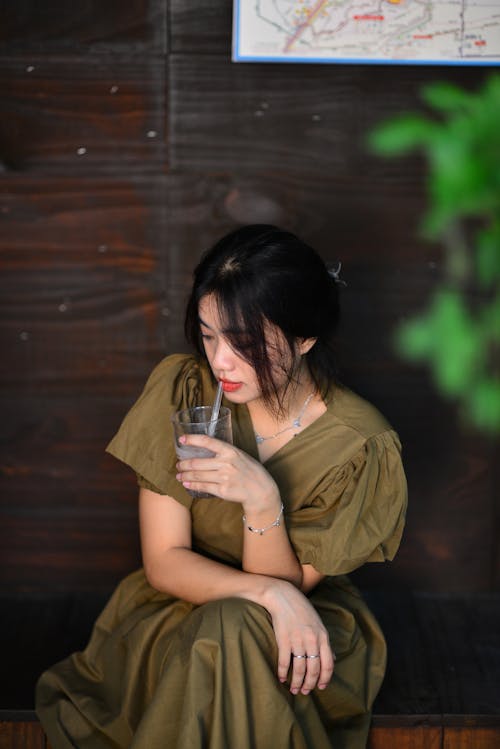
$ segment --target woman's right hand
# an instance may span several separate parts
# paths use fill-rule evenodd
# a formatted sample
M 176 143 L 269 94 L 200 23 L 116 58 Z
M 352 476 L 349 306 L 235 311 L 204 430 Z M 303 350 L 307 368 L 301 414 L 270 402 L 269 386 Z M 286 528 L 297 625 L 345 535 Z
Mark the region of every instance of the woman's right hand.
M 328 633 L 320 617 L 306 596 L 292 584 L 282 580 L 275 579 L 270 585 L 263 604 L 270 613 L 278 647 L 278 677 L 281 682 L 285 682 L 291 667 L 290 690 L 293 694 L 301 693 L 307 695 L 314 688 L 324 689 L 331 680 L 334 668 L 335 656 L 330 645 Z
M 176 478 L 186 489 L 208 493 L 228 501 L 240 503 L 244 513 L 269 511 L 276 516 L 280 507 L 280 495 L 275 481 L 261 463 L 236 446 L 207 435 L 189 435 L 182 436 L 179 440 L 183 445 L 210 450 L 214 456 L 209 458 L 187 458 L 178 461 Z

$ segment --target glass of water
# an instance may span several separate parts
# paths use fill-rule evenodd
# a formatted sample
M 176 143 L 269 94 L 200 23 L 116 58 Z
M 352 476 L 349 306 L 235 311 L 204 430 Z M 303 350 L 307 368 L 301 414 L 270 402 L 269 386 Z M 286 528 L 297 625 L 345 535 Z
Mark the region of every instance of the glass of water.
M 216 420 L 212 421 L 213 406 L 199 406 L 181 410 L 175 413 L 172 418 L 175 441 L 176 454 L 179 459 L 200 458 L 214 457 L 214 453 L 206 448 L 190 446 L 179 443 L 179 438 L 184 435 L 193 434 L 205 434 L 232 444 L 232 436 L 231 413 L 230 409 L 226 407 L 221 407 Z M 190 495 L 197 498 L 214 496 L 204 492 L 200 492 L 187 489 Z

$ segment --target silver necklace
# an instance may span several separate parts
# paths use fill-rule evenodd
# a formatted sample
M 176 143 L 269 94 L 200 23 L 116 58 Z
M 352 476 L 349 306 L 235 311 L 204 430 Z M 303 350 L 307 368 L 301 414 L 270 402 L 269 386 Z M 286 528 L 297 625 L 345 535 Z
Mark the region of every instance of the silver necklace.
M 314 395 L 314 393 L 310 393 L 307 397 L 298 415 L 293 421 L 291 425 L 284 428 L 269 436 L 264 437 L 254 430 L 255 440 L 258 445 L 266 441 L 274 439 L 286 432 L 295 428 L 301 428 L 301 421 L 308 406 L 310 402 Z

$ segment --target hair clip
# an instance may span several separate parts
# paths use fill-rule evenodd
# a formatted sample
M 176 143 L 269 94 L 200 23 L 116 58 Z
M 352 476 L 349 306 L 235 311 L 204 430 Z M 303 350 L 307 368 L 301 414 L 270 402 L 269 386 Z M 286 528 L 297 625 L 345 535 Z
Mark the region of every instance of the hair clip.
M 347 286 L 347 284 L 344 280 L 340 278 L 340 273 L 342 266 L 342 262 L 338 260 L 338 264 L 336 268 L 328 267 L 327 265 L 327 270 L 329 275 L 334 279 L 335 283 L 343 286 Z

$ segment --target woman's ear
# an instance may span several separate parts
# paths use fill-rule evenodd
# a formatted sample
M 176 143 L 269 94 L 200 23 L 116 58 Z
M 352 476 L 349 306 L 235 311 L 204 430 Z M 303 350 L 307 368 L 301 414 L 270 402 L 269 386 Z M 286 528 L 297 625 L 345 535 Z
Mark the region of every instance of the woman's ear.
M 309 352 L 315 344 L 318 338 L 306 338 L 304 339 L 298 339 L 297 347 L 299 355 L 303 356 Z

